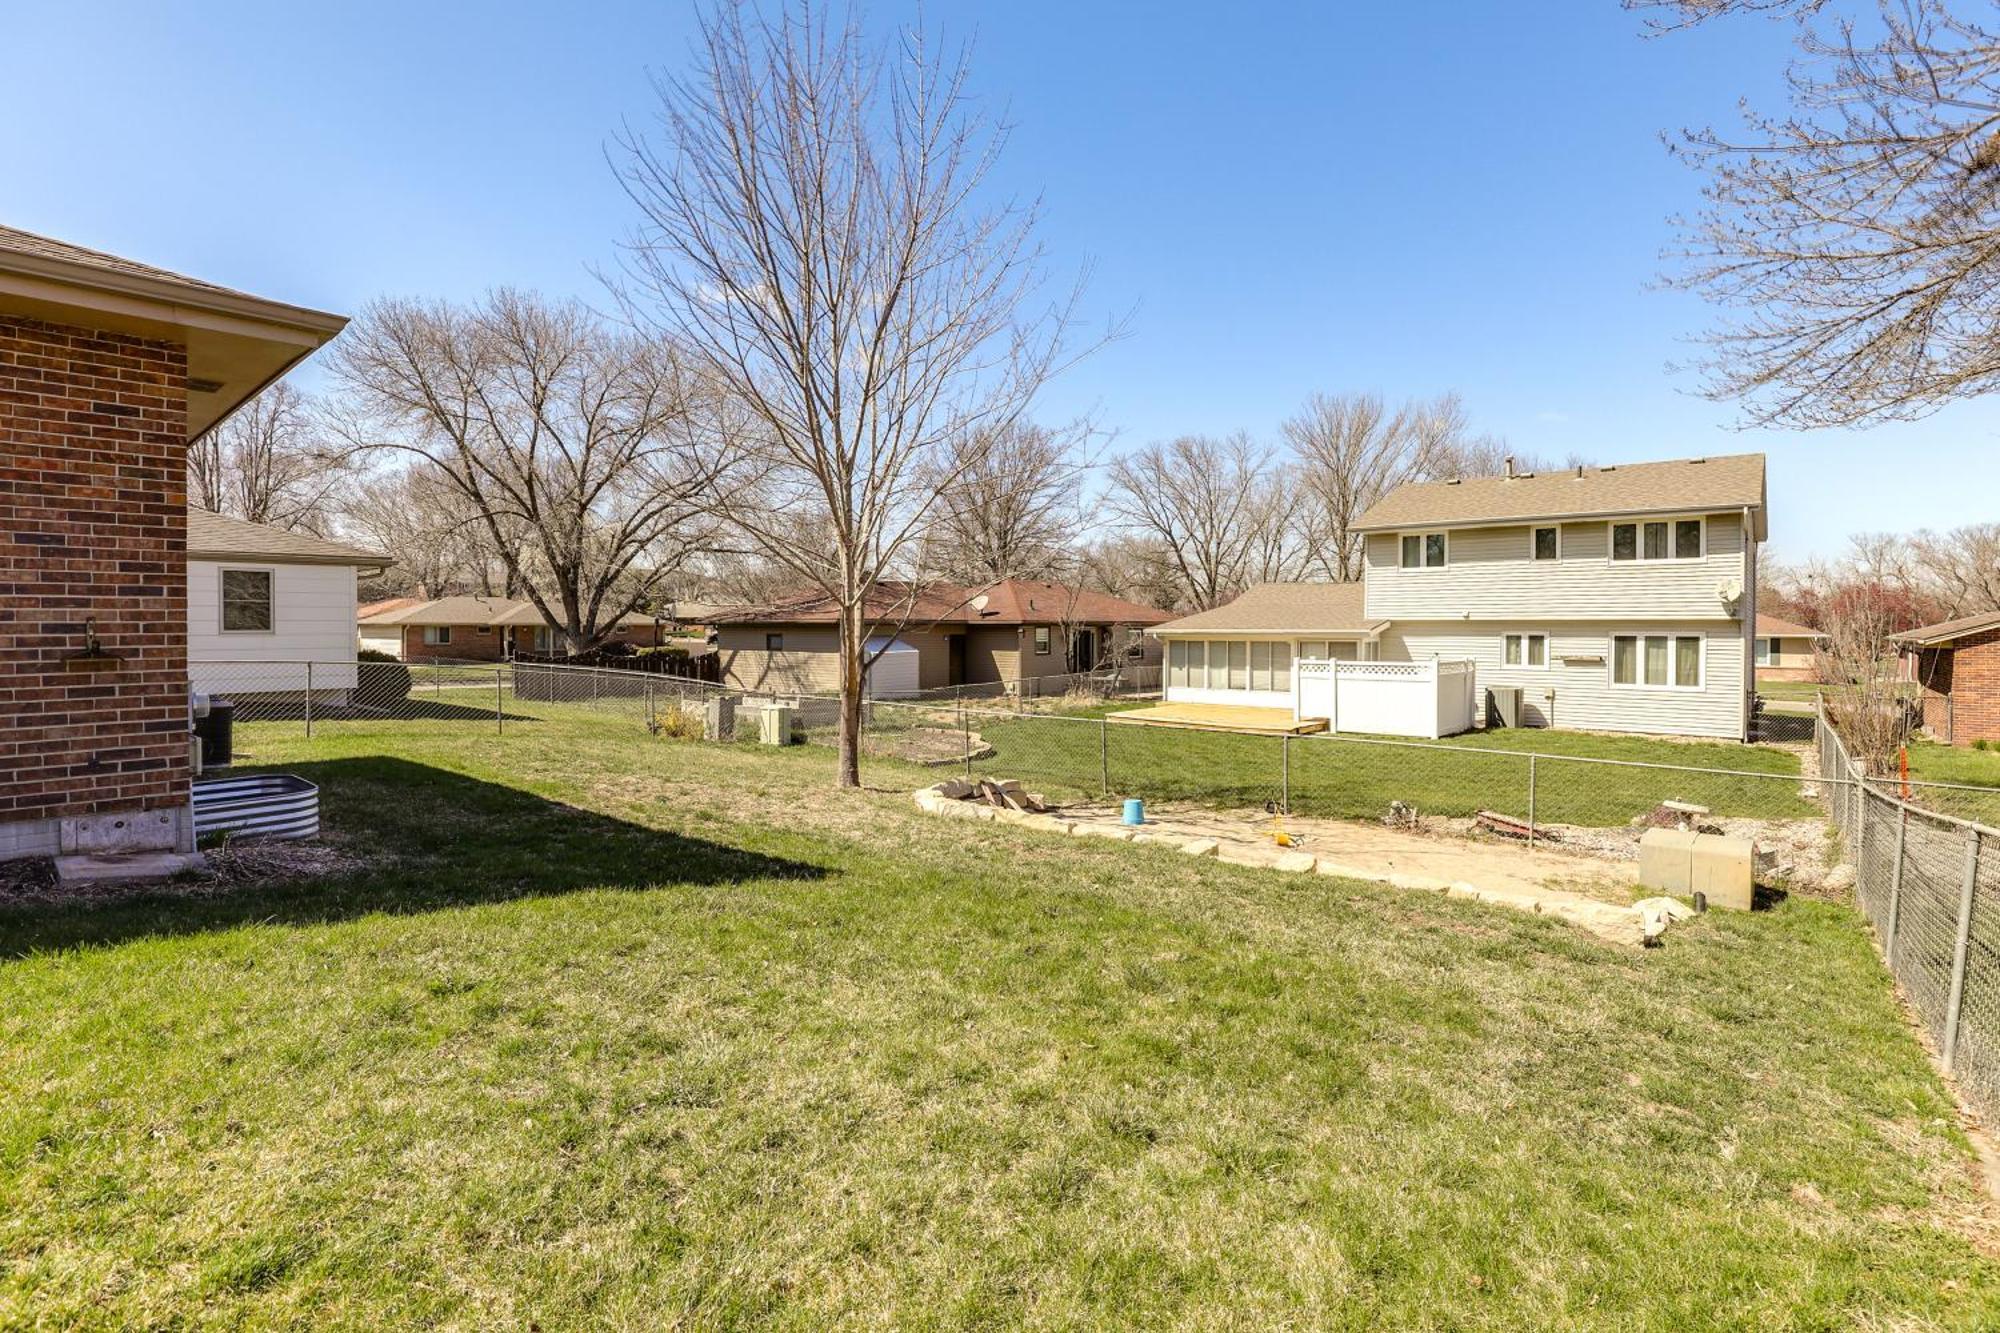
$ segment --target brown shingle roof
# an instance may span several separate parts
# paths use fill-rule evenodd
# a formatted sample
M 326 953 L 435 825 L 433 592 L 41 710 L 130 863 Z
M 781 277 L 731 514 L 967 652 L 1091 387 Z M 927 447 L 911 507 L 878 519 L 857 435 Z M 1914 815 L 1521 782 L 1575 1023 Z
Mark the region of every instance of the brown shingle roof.
M 879 583 L 865 605 L 870 622 L 904 621 L 912 625 L 988 625 L 1001 626 L 1066 623 L 1152 625 L 1171 619 L 1171 613 L 1103 593 L 1046 582 L 1012 579 L 976 587 L 939 583 L 913 590 L 910 584 L 886 581 Z M 836 623 L 838 613 L 831 599 L 815 589 L 760 605 L 717 608 L 709 618 L 711 623 L 739 625 Z
M 1316 634 L 1371 634 L 1389 622 L 1365 617 L 1363 583 L 1282 583 L 1257 585 L 1223 606 L 1176 619 L 1156 627 L 1155 633 L 1163 635 L 1194 635 L 1210 633 L 1290 633 L 1310 636 Z
M 1946 643 L 1973 634 L 2000 627 L 2000 611 L 1990 611 L 1916 628 L 1891 636 L 1894 641 L 1924 646 Z
M 105 252 L 6 226 L 0 224 L 0 251 L 129 276 L 170 283 L 218 294 L 258 300 L 250 294 Z
M 1823 637 L 1822 632 L 1773 615 L 1759 613 L 1755 623 L 1755 636 L 1762 638 L 1779 637 L 1817 639 Z
M 543 626 L 548 623 L 532 603 L 525 600 L 468 595 L 461 595 L 413 603 L 356 617 L 362 625 Z M 619 622 L 628 625 L 649 625 L 654 617 L 632 611 Z
M 1371 506 L 1353 526 L 1358 531 L 1378 531 L 1426 525 L 1466 525 L 1550 518 L 1574 518 L 1644 513 L 1695 512 L 1764 506 L 1765 495 L 1764 455 L 1739 455 L 1563 470 L 1510 477 L 1488 477 L 1403 484 Z
M 330 564 L 385 567 L 393 562 L 386 554 L 300 532 L 246 521 L 189 505 L 187 516 L 187 557 L 194 559 L 253 559 L 284 563 Z

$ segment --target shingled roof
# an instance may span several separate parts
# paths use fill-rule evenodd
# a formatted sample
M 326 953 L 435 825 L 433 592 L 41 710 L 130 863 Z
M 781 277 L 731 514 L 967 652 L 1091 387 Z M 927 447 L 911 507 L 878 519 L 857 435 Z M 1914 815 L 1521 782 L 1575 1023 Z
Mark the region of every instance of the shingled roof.
M 1164 636 L 1195 636 L 1226 633 L 1261 633 L 1301 635 L 1373 635 L 1390 622 L 1369 619 L 1365 616 L 1363 583 L 1274 583 L 1254 586 L 1223 606 L 1176 619 L 1156 627 L 1153 633 Z
M 358 624 L 373 626 L 402 625 L 496 626 L 540 627 L 549 623 L 530 601 L 474 595 L 459 595 L 398 605 L 357 616 Z M 618 622 L 627 625 L 651 625 L 655 618 L 639 612 L 630 612 Z
M 1758 510 L 1760 537 L 1765 496 L 1765 456 L 1750 454 L 1565 469 L 1539 473 L 1405 483 L 1371 506 L 1352 527 L 1365 532 L 1428 526 L 1463 526 L 1545 519 L 1601 517 L 1642 513 L 1705 512 L 1751 507 Z
M 250 559 L 283 563 L 325 564 L 386 567 L 394 562 L 388 555 L 361 547 L 227 516 L 189 505 L 187 519 L 187 556 L 192 559 L 225 560 Z
M 1047 582 L 1011 578 L 984 585 L 932 584 L 916 588 L 906 582 L 880 582 L 865 603 L 870 622 L 900 621 L 913 625 L 957 625 L 1110 624 L 1151 626 L 1172 618 L 1172 613 L 1104 593 Z M 756 605 L 718 608 L 708 617 L 710 624 L 835 624 L 839 616 L 832 600 L 816 589 Z
M 1930 646 L 1948 643 L 1960 638 L 2000 627 L 2000 612 L 1990 611 L 1915 628 L 1892 636 L 1892 641 L 1921 646 Z

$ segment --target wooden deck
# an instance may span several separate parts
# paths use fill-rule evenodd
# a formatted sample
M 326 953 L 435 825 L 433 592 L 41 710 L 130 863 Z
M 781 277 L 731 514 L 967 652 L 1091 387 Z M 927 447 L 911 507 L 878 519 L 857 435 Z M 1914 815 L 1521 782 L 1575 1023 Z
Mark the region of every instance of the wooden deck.
M 1289 709 L 1202 703 L 1173 703 L 1107 714 L 1108 722 L 1208 730 L 1224 730 L 1274 735 L 1315 733 L 1328 730 L 1327 718 L 1294 720 Z

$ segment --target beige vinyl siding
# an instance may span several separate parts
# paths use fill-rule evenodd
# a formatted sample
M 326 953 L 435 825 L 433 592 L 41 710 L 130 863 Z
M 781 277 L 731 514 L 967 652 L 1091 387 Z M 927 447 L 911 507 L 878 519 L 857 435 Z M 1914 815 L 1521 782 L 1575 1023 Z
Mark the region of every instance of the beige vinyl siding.
M 971 628 L 966 634 L 965 681 L 969 684 L 997 683 L 1017 679 L 1020 674 L 1020 637 L 1016 627 Z
M 744 690 L 807 693 L 838 693 L 839 684 L 838 629 L 831 625 L 770 625 L 726 625 L 718 628 L 717 648 L 724 683 Z M 945 635 L 931 630 L 907 630 L 896 637 L 919 651 L 919 689 L 933 689 L 948 684 L 949 650 Z M 783 634 L 782 650 L 775 654 L 765 651 L 766 635 L 772 633 Z
M 1486 688 L 1505 685 L 1521 686 L 1524 721 L 1532 726 L 1741 739 L 1743 728 L 1745 670 L 1741 632 L 1734 622 L 1634 620 L 1615 624 L 1531 621 L 1480 621 L 1435 628 L 1397 625 L 1382 636 L 1381 660 L 1470 659 L 1476 663 L 1477 704 L 1483 726 Z M 1627 633 L 1641 635 L 1706 635 L 1703 683 L 1699 690 L 1615 687 L 1610 684 L 1611 638 Z M 1548 668 L 1508 667 L 1503 660 L 1503 639 L 1507 633 L 1545 633 L 1548 637 Z M 1596 657 L 1597 662 L 1565 661 L 1565 657 Z
M 1697 561 L 1614 562 L 1609 559 L 1609 524 L 1599 520 L 1561 523 L 1560 560 L 1535 562 L 1531 557 L 1532 531 L 1536 524 L 1450 530 L 1448 562 L 1443 568 L 1404 569 L 1399 566 L 1399 533 L 1371 533 L 1366 542 L 1366 615 L 1373 620 L 1462 620 L 1469 611 L 1483 619 L 1605 620 L 1639 616 L 1735 621 L 1718 594 L 1718 586 L 1735 580 L 1749 587 L 1743 527 L 1739 513 L 1707 514 L 1706 555 Z

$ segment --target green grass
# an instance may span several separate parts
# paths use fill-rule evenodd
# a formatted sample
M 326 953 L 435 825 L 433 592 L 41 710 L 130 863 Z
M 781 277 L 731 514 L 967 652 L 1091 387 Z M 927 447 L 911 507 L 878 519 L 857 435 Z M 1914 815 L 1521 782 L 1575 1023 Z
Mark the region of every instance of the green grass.
M 0 1324 L 60 1327 L 923 1327 L 1980 1328 L 2000 1321 L 2000 1269 L 1961 1230 L 1981 1206 L 1949 1101 L 1907 1028 L 1855 912 L 1810 900 L 1686 923 L 1657 952 L 1615 948 L 1546 919 L 1372 886 L 1219 866 L 1169 852 L 923 818 L 908 800 L 912 771 L 875 764 L 876 792 L 833 793 L 828 752 L 658 741 L 625 722 L 510 725 L 505 737 L 443 726 L 242 727 L 249 756 L 317 780 L 336 844 L 364 864 L 312 882 L 96 905 L 0 907 Z
M 974 769 L 1022 779 L 1054 796 L 1135 796 L 1257 807 L 1289 793 L 1290 809 L 1305 815 L 1374 819 L 1398 799 L 1434 815 L 1468 816 L 1487 808 L 1524 818 L 1529 809 L 1529 751 L 1545 757 L 1534 764 L 1535 814 L 1538 822 L 1619 826 L 1654 809 L 1662 800 L 1684 800 L 1708 806 L 1719 815 L 1777 819 L 1814 817 L 1820 811 L 1799 795 L 1797 755 L 1777 748 L 1540 730 L 1472 733 L 1425 746 L 1379 744 L 1343 737 L 1295 737 L 1284 747 L 1278 737 L 1116 724 L 1105 727 L 1068 719 L 973 712 L 968 722 L 995 751 Z M 1706 770 L 1694 773 L 1597 763 L 1596 759 Z
M 1945 789 L 1916 789 L 1916 803 L 2000 828 L 2000 749 L 1984 750 L 1926 742 L 1912 742 L 1907 748 L 1910 776 L 1916 781 L 1962 784 L 1995 790 L 1989 791 L 1957 791 Z

